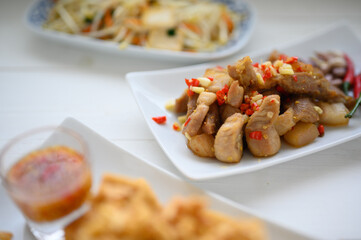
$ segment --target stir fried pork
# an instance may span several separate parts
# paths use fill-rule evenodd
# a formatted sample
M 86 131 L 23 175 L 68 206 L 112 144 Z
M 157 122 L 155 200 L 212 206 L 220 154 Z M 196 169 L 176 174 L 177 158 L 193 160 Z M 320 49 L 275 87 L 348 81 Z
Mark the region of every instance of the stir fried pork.
M 198 135 L 191 137 L 191 138 L 188 143 L 188 147 L 197 155 L 201 157 L 213 157 L 215 156 L 214 151 L 214 139 L 213 135 L 211 135 L 203 133 L 203 134 Z
M 222 122 L 225 122 L 227 118 L 231 116 L 236 113 L 241 113 L 241 110 L 240 109 L 227 104 L 223 104 L 220 109 L 220 113 Z
M 186 91 L 184 91 L 182 95 L 178 98 L 175 101 L 175 107 L 174 109 L 175 113 L 182 113 L 187 112 L 187 107 L 188 99 L 189 99 Z
M 281 53 L 276 50 L 275 50 L 271 52 L 269 58 L 267 59 L 271 62 L 275 62 L 275 61 L 280 59 L 280 57 Z
M 197 103 L 196 108 L 189 116 L 189 121 L 188 123 L 185 127 L 184 125 L 183 134 L 187 134 L 191 137 L 195 136 L 197 134 L 201 127 L 210 107 L 208 106 L 211 105 L 216 99 L 216 97 L 214 93 L 208 92 L 202 92 L 199 96 L 196 102 Z
M 194 95 L 190 96 L 187 104 L 187 118 L 194 112 L 197 106 L 197 101 L 199 94 L 192 94 Z
M 197 105 L 202 104 L 208 105 L 209 106 L 213 103 L 215 102 L 216 98 L 216 94 L 211 92 L 202 92 L 199 96 L 197 100 Z
M 188 124 L 184 126 L 183 130 L 183 134 L 187 136 L 187 135 L 191 137 L 196 136 L 201 127 L 203 123 L 203 121 L 205 117 L 208 112 L 209 108 L 210 107 L 204 104 L 200 104 L 202 105 L 198 105 L 196 109 L 189 117 L 190 120 L 189 120 Z
M 242 129 L 245 122 L 246 117 L 239 113 L 236 113 L 231 116 L 227 118 L 227 119 L 224 123 L 220 128 L 215 138 L 215 142 L 214 146 L 215 154 L 216 158 L 221 161 L 230 163 L 239 162 L 241 159 L 243 152 L 243 140 L 242 142 L 243 133 Z
M 277 95 L 271 95 L 266 97 L 260 107 L 259 111 L 255 112 L 250 118 L 247 124 L 245 129 L 246 139 L 248 147 L 252 154 L 259 157 L 263 157 L 270 156 L 275 154 L 279 151 L 281 144 L 280 137 L 275 128 L 274 124 L 279 114 L 280 104 L 280 97 Z
M 345 96 L 343 92 L 334 86 L 330 84 L 328 80 L 324 78 L 317 78 L 314 74 L 305 72 L 297 72 L 292 75 L 279 75 L 269 80 L 275 85 L 279 84 L 278 85 L 282 87 L 286 92 L 294 94 L 302 94 L 307 95 L 313 98 L 335 102 L 344 102 L 348 101 L 349 97 Z M 297 81 L 294 80 L 297 79 Z
M 218 91 L 222 89 L 225 85 L 230 86 L 233 81 L 229 74 L 228 74 L 226 69 L 215 67 L 216 68 L 211 68 L 207 69 L 204 75 L 204 77 L 209 77 L 213 78 L 213 80 L 209 86 L 207 88 L 208 91 L 216 93 Z
M 215 134 L 218 130 L 220 123 L 219 109 L 218 108 L 217 103 L 212 103 L 214 104 L 210 105 L 209 110 L 206 116 L 202 126 L 202 131 L 207 134 Z
M 287 108 L 292 108 L 294 112 L 294 121 L 300 121 L 308 123 L 313 123 L 319 121 L 319 114 L 316 109 L 317 106 L 308 98 L 296 98 L 289 104 L 287 103 L 283 105 Z
M 252 61 L 249 56 L 247 56 L 242 59 L 238 61 L 235 65 L 231 66 L 230 64 L 228 67 L 228 72 L 230 76 L 234 79 L 239 81 L 241 86 L 246 87 L 254 86 L 257 82 L 257 78 L 256 73 L 252 65 Z
M 266 80 L 259 80 L 256 75 L 260 70 L 252 66 L 252 60 L 247 56 L 240 60 L 234 65 L 229 65 L 228 68 L 229 75 L 234 79 L 238 80 L 241 86 L 259 90 L 262 89 L 269 89 L 279 85 L 286 93 L 297 94 L 303 94 L 317 99 L 335 102 L 347 102 L 353 99 L 349 97 L 336 87 L 330 84 L 328 80 L 324 78 L 322 74 L 310 65 L 307 65 L 303 63 L 301 69 L 305 71 L 307 67 L 307 72 L 294 72 L 293 74 L 278 74 L 272 75 Z M 299 66 L 302 63 L 294 63 L 295 67 Z
M 277 120 L 276 120 L 274 125 L 278 134 L 281 136 L 285 134 L 295 126 L 296 122 L 294 116 L 294 111 L 292 107 L 290 107 L 282 114 L 277 117 Z
M 239 86 L 239 82 L 238 81 L 234 81 L 231 85 L 229 89 L 227 98 L 226 103 L 227 103 L 232 106 L 238 108 L 241 106 L 243 99 L 244 91 L 243 87 Z
M 270 57 L 270 61 L 261 64 L 253 62 L 248 56 L 241 59 L 226 69 L 220 67 L 208 68 L 202 78 L 186 80 L 189 96 L 183 94 L 176 102 L 175 112 L 181 112 L 177 109 L 187 109 L 187 120 L 183 127 L 183 133 L 188 139 L 188 147 L 197 155 L 203 157 L 214 157 L 223 162 L 233 163 L 241 160 L 243 152 L 243 134 L 249 150 L 255 157 L 266 157 L 274 155 L 279 151 L 281 144 L 280 135 L 288 143 L 297 147 L 310 143 L 323 133 L 321 124 L 332 125 L 342 125 L 348 123 L 348 119 L 344 117 L 348 111 L 346 107 L 356 100 L 351 97 L 345 96 L 342 91 L 331 85 L 320 70 L 308 64 L 298 61 L 298 57 L 289 57 L 274 51 Z M 280 109 L 284 112 L 280 115 Z M 184 106 L 187 100 L 187 107 Z

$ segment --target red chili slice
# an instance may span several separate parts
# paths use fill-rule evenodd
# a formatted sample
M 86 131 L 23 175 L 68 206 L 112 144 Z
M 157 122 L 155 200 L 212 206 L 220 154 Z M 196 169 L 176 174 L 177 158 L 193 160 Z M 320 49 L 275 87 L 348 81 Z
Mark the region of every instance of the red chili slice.
M 224 68 L 222 66 L 218 65 L 215 67 L 219 70 L 224 70 Z
M 194 92 L 192 90 L 191 91 L 189 87 L 187 90 L 187 95 L 190 96 L 194 95 Z
M 269 67 L 267 67 L 264 71 L 263 79 L 266 80 L 272 77 L 272 75 L 271 71 Z
M 221 105 L 225 103 L 225 97 L 226 97 L 225 93 L 220 90 L 216 92 L 217 99 L 218 105 Z
M 180 127 L 178 123 L 175 123 L 173 124 L 173 128 L 175 131 L 179 131 L 180 129 Z
M 323 137 L 325 132 L 324 127 L 321 123 L 318 127 L 319 135 L 321 137 Z
M 250 133 L 249 136 L 251 139 L 260 140 L 262 139 L 262 132 L 260 131 L 254 131 Z
M 284 54 L 280 54 L 279 59 L 280 60 L 286 61 L 288 57 L 288 56 Z
M 361 73 L 355 77 L 354 80 L 354 87 L 353 92 L 355 100 L 356 99 L 360 96 L 361 88 Z
M 354 72 L 354 64 L 350 58 L 347 54 L 344 54 L 344 58 L 347 64 L 347 70 L 345 76 L 343 80 L 343 90 L 346 95 L 348 95 L 348 92 L 350 87 L 354 82 L 355 73 Z
M 184 124 L 184 127 L 186 127 L 191 119 L 192 118 L 188 118 Z
M 192 78 L 192 86 L 197 86 L 195 87 L 199 86 L 200 83 L 198 79 L 194 78 Z
M 166 121 L 166 116 L 160 116 L 158 117 L 152 117 L 153 120 L 158 124 L 164 124 Z
M 250 105 L 248 104 L 242 103 L 240 107 L 241 112 L 242 111 L 245 111 L 250 108 Z
M 225 103 L 226 95 L 228 93 L 229 89 L 227 84 L 226 84 L 223 89 L 220 90 L 216 92 L 217 99 L 218 105 L 221 105 Z
M 292 57 L 288 58 L 285 62 L 285 63 L 290 64 L 294 63 L 298 61 L 298 57 Z
M 245 112 L 246 115 L 250 116 L 255 112 L 253 110 L 249 109 L 248 108 Z

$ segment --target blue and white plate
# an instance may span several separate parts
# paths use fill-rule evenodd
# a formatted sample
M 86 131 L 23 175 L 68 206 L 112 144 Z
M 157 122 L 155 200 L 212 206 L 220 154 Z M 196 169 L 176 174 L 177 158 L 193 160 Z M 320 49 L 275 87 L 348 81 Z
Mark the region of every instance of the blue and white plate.
M 49 10 L 53 7 L 54 1 L 52 0 L 36 0 L 28 9 L 25 20 L 28 28 L 32 31 L 44 37 L 73 45 L 87 47 L 108 52 L 113 52 L 121 54 L 128 54 L 143 57 L 148 57 L 176 61 L 181 61 L 190 63 L 201 62 L 223 58 L 238 52 L 249 40 L 255 24 L 255 11 L 249 4 L 239 0 L 215 0 L 215 1 L 224 3 L 231 9 L 246 16 L 242 22 L 235 30 L 232 38 L 227 45 L 219 48 L 213 52 L 198 52 L 194 53 L 188 52 L 180 52 L 165 50 L 151 49 L 139 46 L 130 45 L 125 50 L 120 50 L 117 43 L 109 41 L 102 40 L 50 30 L 42 27 L 47 18 Z

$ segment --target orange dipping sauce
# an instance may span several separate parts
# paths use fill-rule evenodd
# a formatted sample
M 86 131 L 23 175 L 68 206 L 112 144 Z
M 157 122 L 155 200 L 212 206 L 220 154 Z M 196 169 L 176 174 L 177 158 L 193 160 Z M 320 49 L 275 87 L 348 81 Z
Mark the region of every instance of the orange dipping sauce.
M 44 222 L 56 220 L 65 216 L 82 206 L 87 197 L 91 187 L 91 175 L 90 168 L 83 155 L 68 147 L 62 146 L 53 146 L 47 148 L 35 151 L 28 154 L 12 166 L 7 175 L 7 181 L 11 187 L 10 192 L 11 196 L 26 216 L 31 220 L 37 222 Z

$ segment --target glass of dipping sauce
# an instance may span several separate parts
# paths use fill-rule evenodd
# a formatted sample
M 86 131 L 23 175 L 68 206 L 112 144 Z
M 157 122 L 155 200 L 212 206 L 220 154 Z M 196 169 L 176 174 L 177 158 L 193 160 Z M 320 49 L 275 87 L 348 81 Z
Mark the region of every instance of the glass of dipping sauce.
M 49 240 L 64 239 L 64 227 L 82 215 L 87 209 L 86 199 L 88 198 L 92 182 L 87 146 L 79 134 L 71 130 L 61 127 L 55 128 L 43 128 L 30 131 L 17 137 L 6 145 L 0 153 L 0 173 L 3 184 L 11 197 L 23 214 L 31 231 L 37 239 Z

